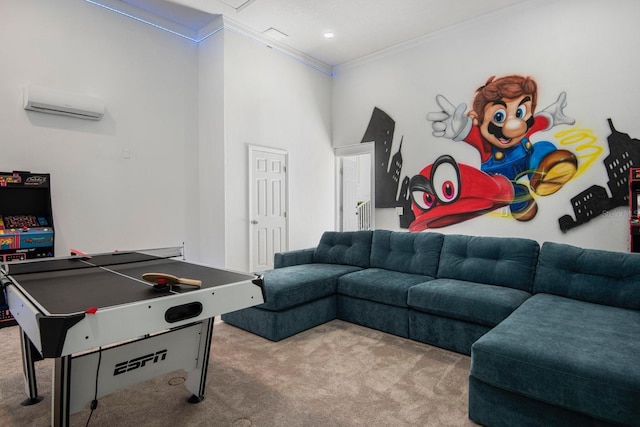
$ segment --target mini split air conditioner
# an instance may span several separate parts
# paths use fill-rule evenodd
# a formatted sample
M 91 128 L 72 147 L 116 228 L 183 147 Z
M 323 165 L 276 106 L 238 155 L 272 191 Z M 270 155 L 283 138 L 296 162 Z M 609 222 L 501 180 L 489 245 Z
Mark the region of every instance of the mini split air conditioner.
M 24 88 L 24 109 L 26 110 L 92 120 L 100 120 L 104 113 L 104 103 L 102 100 L 92 97 L 65 91 L 50 89 L 29 85 Z

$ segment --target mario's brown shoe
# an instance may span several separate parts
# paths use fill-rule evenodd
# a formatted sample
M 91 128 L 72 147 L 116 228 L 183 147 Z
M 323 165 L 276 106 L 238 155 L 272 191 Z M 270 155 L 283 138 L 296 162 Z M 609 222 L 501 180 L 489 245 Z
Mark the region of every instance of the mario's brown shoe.
M 542 159 L 537 169 L 530 179 L 530 187 L 537 195 L 546 196 L 555 193 L 577 173 L 577 159 L 574 154 L 566 150 L 557 150 L 550 153 Z

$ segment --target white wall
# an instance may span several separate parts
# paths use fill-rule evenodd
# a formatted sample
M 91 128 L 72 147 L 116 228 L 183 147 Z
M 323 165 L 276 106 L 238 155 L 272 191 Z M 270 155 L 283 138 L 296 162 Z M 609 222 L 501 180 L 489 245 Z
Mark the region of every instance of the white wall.
M 396 120 L 395 149 L 403 135 L 404 175 L 414 175 L 441 154 L 452 154 L 460 163 L 477 164 L 477 153 L 467 145 L 433 137 L 425 114 L 436 109 L 435 94 L 443 93 L 455 102 L 470 102 L 476 89 L 488 76 L 515 73 L 534 75 L 540 86 L 540 107 L 553 103 L 561 90 L 568 93 L 567 113 L 577 119 L 576 125 L 593 131 L 606 149 L 607 117 L 612 117 L 617 129 L 638 138 L 640 131 L 634 106 L 639 93 L 640 58 L 634 42 L 640 38 L 640 4 L 632 0 L 597 1 L 534 1 L 442 31 L 429 37 L 337 68 L 333 78 L 277 51 L 228 29 L 197 44 L 79 0 L 23 0 L 0 3 L 0 54 L 3 59 L 0 86 L 0 171 L 23 170 L 51 173 L 57 254 L 65 254 L 70 246 L 92 251 L 185 244 L 189 258 L 241 270 L 248 268 L 247 144 L 260 145 L 289 151 L 290 249 L 315 246 L 322 232 L 334 228 L 335 190 L 333 148 L 360 142 L 374 106 L 383 109 Z M 627 249 L 627 215 L 624 207 L 562 234 L 556 220 L 572 210 L 568 200 L 591 184 L 606 185 L 607 176 L 602 163 L 607 151 L 583 174 L 553 196 L 537 199 L 541 210 L 530 224 L 487 215 L 438 231 L 496 235 L 512 235 L 620 250 Z M 28 83 L 102 97 L 108 111 L 99 123 L 23 111 L 20 90 Z M 376 211 L 377 228 L 399 229 L 394 209 Z M 131 159 L 124 159 L 123 149 L 131 150 Z
M 190 167 L 191 159 L 187 154 L 197 148 L 197 48 L 196 44 L 83 1 L 75 0 L 19 0 L 0 3 L 0 153 L 0 171 L 25 170 L 51 174 L 53 212 L 56 235 L 56 255 L 65 255 L 71 247 L 93 252 L 120 249 L 179 245 L 187 239 L 187 222 L 192 223 L 192 216 L 186 205 L 188 197 L 194 198 L 192 187 L 196 177 Z M 22 87 L 28 83 L 96 96 L 106 101 L 106 115 L 101 121 L 95 122 L 25 111 L 22 107 Z M 130 149 L 131 159 L 124 159 L 123 149 Z
M 198 220 L 193 222 L 197 231 L 198 251 L 194 260 L 212 265 L 225 266 L 225 240 L 226 236 L 225 199 L 225 172 L 224 150 L 225 127 L 224 100 L 224 31 L 219 31 L 199 44 L 199 94 L 198 98 L 199 132 L 197 155 L 192 164 L 198 171 L 198 198 L 189 204 L 189 208 L 198 213 Z
M 226 173 L 224 177 L 225 193 L 226 265 L 230 268 L 244 270 L 249 269 L 248 146 L 255 145 L 280 149 L 288 152 L 289 171 L 289 250 L 316 246 L 323 231 L 334 229 L 335 202 L 334 197 L 334 157 L 330 138 L 331 88 L 331 77 L 314 69 L 274 49 L 231 30 L 224 30 L 224 80 L 225 148 L 224 157 Z
M 247 145 L 252 144 L 284 149 L 289 152 L 289 248 L 314 247 L 323 231 L 334 228 L 334 162 L 330 139 L 331 77 L 237 32 L 224 29 L 198 44 L 80 0 L 23 0 L 0 4 L 0 53 L 3 57 L 0 84 L 0 171 L 25 170 L 51 174 L 53 211 L 56 234 L 56 254 L 65 255 L 70 247 L 92 252 L 185 244 L 188 259 L 241 270 L 248 269 L 248 220 Z M 106 101 L 106 117 L 96 122 L 23 111 L 21 89 L 28 83 L 96 96 Z M 124 159 L 124 149 L 129 150 L 132 158 Z
M 559 230 L 558 218 L 566 214 L 573 216 L 570 199 L 593 184 L 607 187 L 607 175 L 602 162 L 608 153 L 606 138 L 610 133 L 606 118 L 611 117 L 618 130 L 640 139 L 640 124 L 635 106 L 640 90 L 640 52 L 636 46 L 640 36 L 640 2 L 633 0 L 594 1 L 566 0 L 552 2 L 544 0 L 529 2 L 452 27 L 416 41 L 337 67 L 333 81 L 333 144 L 338 147 L 360 142 L 374 107 L 380 107 L 396 121 L 393 152 L 397 151 L 400 139 L 404 135 L 402 176 L 412 177 L 442 154 L 451 154 L 456 160 L 479 168 L 479 156 L 475 149 L 466 144 L 432 136 L 431 123 L 426 120 L 427 112 L 439 110 L 435 100 L 436 94 L 443 94 L 455 104 L 472 102 L 476 90 L 492 75 L 522 74 L 534 76 L 539 86 L 539 110 L 555 102 L 559 92 L 567 91 L 566 114 L 576 119 L 575 127 L 592 131 L 603 151 L 591 166 L 554 195 L 537 198 L 539 214 L 527 224 L 512 219 L 488 215 L 434 231 L 483 235 L 508 235 L 616 250 L 628 250 L 628 214 L 626 208 L 619 208 L 565 233 Z M 399 229 L 399 223 L 393 209 L 377 209 L 376 228 Z M 585 163 L 579 144 L 567 146 Z M 555 133 L 571 126 L 561 126 L 543 135 L 553 139 Z

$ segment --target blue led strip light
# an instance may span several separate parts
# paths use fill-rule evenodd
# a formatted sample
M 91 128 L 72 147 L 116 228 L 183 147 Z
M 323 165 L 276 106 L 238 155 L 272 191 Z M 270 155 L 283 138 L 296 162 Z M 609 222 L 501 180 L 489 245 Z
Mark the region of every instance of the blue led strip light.
M 205 37 L 201 39 L 195 39 L 175 31 L 154 23 L 140 18 L 117 9 L 105 5 L 93 0 L 84 0 L 87 2 L 111 11 L 143 23 L 147 24 L 151 26 L 159 29 L 173 34 L 197 43 L 198 43 L 211 34 L 209 34 Z
M 132 19 L 178 36 L 194 42 L 199 43 L 211 36 L 226 28 L 223 26 L 220 27 L 198 39 L 187 36 L 178 32 L 162 26 L 114 8 L 101 3 L 95 0 L 84 0 L 87 2 Z M 298 61 L 316 70 L 331 76 L 334 74 L 310 62 L 289 53 L 284 50 L 269 44 L 267 44 L 268 46 L 282 54 Z M 231 28 L 227 28 L 235 33 L 254 40 L 259 41 L 248 35 L 232 29 Z M 259 42 L 265 44 L 265 43 L 261 41 Z

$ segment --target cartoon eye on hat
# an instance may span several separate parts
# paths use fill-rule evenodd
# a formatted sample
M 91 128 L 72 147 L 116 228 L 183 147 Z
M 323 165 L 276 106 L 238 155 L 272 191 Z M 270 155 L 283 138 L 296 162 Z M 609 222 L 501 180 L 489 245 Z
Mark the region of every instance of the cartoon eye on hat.
M 428 178 L 423 175 L 416 175 L 410 180 L 409 187 L 413 203 L 423 211 L 428 211 L 439 203 L 442 204 L 447 204 L 455 202 L 459 198 L 460 182 L 460 172 L 456 162 L 449 154 L 438 158 L 431 168 L 430 173 Z
M 450 155 L 443 155 L 432 164 L 425 167 L 421 172 L 410 179 L 409 184 L 409 190 L 412 202 L 412 210 L 416 218 L 409 227 L 409 231 L 421 231 L 426 229 L 443 227 L 468 220 L 509 204 L 513 202 L 514 192 L 512 183 L 502 175 L 490 175 L 469 165 L 459 164 Z

